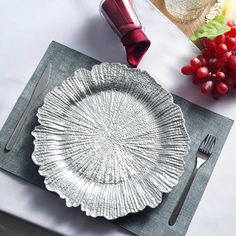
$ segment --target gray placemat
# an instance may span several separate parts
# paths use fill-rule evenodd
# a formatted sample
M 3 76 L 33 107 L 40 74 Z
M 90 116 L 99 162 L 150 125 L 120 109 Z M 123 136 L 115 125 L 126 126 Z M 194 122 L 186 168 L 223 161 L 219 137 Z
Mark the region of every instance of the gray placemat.
M 233 121 L 225 117 L 200 107 L 188 101 L 174 95 L 175 102 L 181 106 L 186 122 L 186 126 L 192 141 L 189 153 L 185 158 L 186 165 L 184 174 L 181 178 L 179 183 L 170 193 L 163 196 L 163 202 L 156 209 L 147 208 L 140 213 L 132 214 L 115 221 L 114 222 L 120 225 L 133 233 L 145 236 L 151 236 L 156 235 L 161 236 L 184 235 L 186 232 L 211 175 L 232 125 Z M 52 42 L 46 52 L 33 75 L 18 100 L 3 127 L 0 133 L 0 167 L 5 170 L 22 178 L 31 183 L 44 188 L 43 179 L 37 172 L 37 166 L 34 165 L 31 159 L 31 155 L 33 151 L 33 138 L 31 132 L 37 124 L 36 110 L 43 104 L 43 98 L 47 92 L 57 85 L 61 84 L 64 79 L 73 74 L 76 69 L 81 68 L 91 69 L 94 64 L 99 64 L 100 62 L 94 59 L 60 44 L 56 42 Z M 194 184 L 175 225 L 169 227 L 168 220 L 173 209 L 193 169 L 195 160 L 196 150 L 207 133 L 214 134 L 217 138 L 217 144 L 213 154 L 210 159 L 200 170 L 196 177 Z M 5 146 L 30 98 L 34 88 L 39 78 L 49 62 L 52 64 L 52 74 L 47 88 L 40 98 L 36 101 L 30 114 L 23 128 L 13 149 L 9 152 L 4 151 Z

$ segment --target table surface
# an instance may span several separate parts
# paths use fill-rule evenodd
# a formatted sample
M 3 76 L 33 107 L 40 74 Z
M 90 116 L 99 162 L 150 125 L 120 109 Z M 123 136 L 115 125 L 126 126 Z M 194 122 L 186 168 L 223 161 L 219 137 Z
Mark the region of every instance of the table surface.
M 55 40 L 95 58 L 101 61 L 113 61 L 126 62 L 124 50 L 116 36 L 99 15 L 98 8 L 100 0 L 89 1 L 61 0 L 60 2 L 56 0 L 34 0 L 11 1 L 1 0 L 0 5 L 1 12 L 0 17 L 1 38 L 0 45 L 1 54 L 0 59 L 0 126 L 2 126 L 13 106 L 34 70 L 50 42 Z M 139 67 L 147 71 L 161 84 L 171 92 L 211 110 L 233 119 L 236 117 L 235 94 L 230 94 L 217 102 L 200 94 L 198 89 L 186 78 L 182 77 L 179 70 L 182 65 L 187 63 L 190 58 L 198 53 L 198 49 L 187 39 L 183 33 L 166 18 L 147 0 L 135 0 L 139 17 L 144 26 L 145 32 L 153 43 L 141 63 Z M 97 220 L 87 217 L 77 209 L 66 208 L 63 200 L 51 194 L 0 170 L 0 209 L 52 229 L 71 235 L 130 235 L 129 233 L 115 226 L 107 221 Z M 234 125 L 219 159 L 200 204 L 189 228 L 187 235 L 191 236 L 198 235 L 204 236 L 213 235 L 217 236 L 224 235 L 235 236 L 236 228 L 236 191 L 235 187 L 236 171 L 236 162 L 234 150 L 236 129 Z

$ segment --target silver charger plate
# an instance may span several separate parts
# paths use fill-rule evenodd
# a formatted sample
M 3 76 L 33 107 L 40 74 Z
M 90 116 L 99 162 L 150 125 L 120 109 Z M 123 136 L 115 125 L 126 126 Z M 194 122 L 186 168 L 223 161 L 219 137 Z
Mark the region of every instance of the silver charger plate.
M 184 168 L 183 156 L 189 151 L 189 137 L 185 128 L 183 116 L 180 107 L 173 102 L 172 95 L 164 89 L 146 72 L 136 69 L 132 69 L 117 63 L 104 63 L 93 66 L 91 71 L 84 69 L 79 69 L 69 78 L 46 95 L 43 106 L 39 109 L 37 114 L 40 125 L 36 127 L 32 133 L 35 138 L 32 159 L 39 167 L 39 174 L 45 177 L 45 184 L 47 189 L 58 193 L 61 198 L 65 199 L 67 207 L 76 207 L 81 206 L 82 210 L 92 217 L 102 216 L 108 219 L 115 219 L 142 210 L 147 206 L 154 208 L 162 202 L 162 193 L 167 193 L 178 183 L 178 179 L 182 175 Z

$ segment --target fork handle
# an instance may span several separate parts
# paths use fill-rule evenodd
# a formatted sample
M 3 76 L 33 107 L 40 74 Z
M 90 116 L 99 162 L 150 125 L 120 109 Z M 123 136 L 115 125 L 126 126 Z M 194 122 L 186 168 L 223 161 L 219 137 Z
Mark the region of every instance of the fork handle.
M 182 207 L 187 196 L 194 179 L 198 170 L 198 169 L 199 168 L 195 167 L 193 172 L 192 173 L 190 178 L 187 183 L 187 184 L 184 189 L 181 195 L 181 196 L 178 201 L 169 219 L 169 225 L 174 225 L 182 208 Z

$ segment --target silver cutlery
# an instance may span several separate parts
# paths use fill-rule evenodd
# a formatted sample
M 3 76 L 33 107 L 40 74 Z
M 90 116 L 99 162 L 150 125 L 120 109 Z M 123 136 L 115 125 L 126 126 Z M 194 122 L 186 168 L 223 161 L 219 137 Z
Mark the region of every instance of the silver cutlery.
M 199 147 L 196 156 L 196 161 L 194 169 L 188 182 L 186 186 L 183 191 L 181 196 L 177 203 L 177 204 L 172 213 L 170 218 L 169 219 L 169 225 L 174 225 L 177 219 L 182 207 L 190 189 L 194 179 L 200 167 L 208 160 L 212 153 L 215 145 L 216 139 L 214 136 L 208 134 L 202 142 Z
M 50 77 L 51 71 L 51 64 L 48 64 L 41 77 L 38 82 L 28 103 L 21 117 L 7 143 L 5 147 L 6 152 L 7 151 L 10 151 L 15 143 L 20 132 L 28 115 L 32 108 L 32 106 L 36 100 L 41 94 L 45 89 L 47 85 L 48 81 Z

